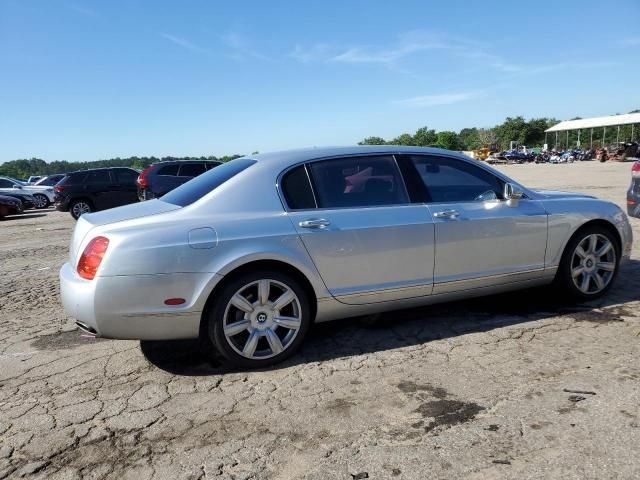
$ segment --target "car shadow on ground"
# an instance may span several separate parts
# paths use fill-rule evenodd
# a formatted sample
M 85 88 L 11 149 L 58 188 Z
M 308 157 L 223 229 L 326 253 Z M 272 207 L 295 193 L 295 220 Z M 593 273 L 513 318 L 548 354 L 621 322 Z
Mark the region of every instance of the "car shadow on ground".
M 37 213 L 33 212 L 35 213 L 26 213 L 18 215 L 12 215 L 4 217 L 3 221 L 18 221 L 24 219 L 31 219 L 48 216 L 44 213 Z
M 622 317 L 635 315 L 624 305 L 629 302 L 640 300 L 640 260 L 631 260 L 621 270 L 619 277 L 610 292 L 602 298 L 592 302 L 579 304 L 562 296 L 551 287 L 543 287 L 423 307 L 393 311 L 373 316 L 353 318 L 318 324 L 311 329 L 301 350 L 290 359 L 269 369 L 287 368 L 302 363 L 309 363 L 417 345 L 467 334 L 484 332 L 508 326 L 564 315 L 569 316 L 575 321 L 605 323 L 623 321 Z M 149 362 L 163 370 L 178 375 L 188 376 L 217 375 L 237 371 L 220 363 L 208 353 L 198 340 L 178 341 L 142 341 L 140 345 L 142 352 Z

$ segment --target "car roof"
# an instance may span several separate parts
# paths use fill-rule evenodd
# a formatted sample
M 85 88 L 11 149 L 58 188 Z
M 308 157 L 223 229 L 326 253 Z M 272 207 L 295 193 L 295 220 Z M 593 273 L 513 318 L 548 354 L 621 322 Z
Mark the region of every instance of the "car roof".
M 395 145 L 361 145 L 353 146 L 315 147 L 272 152 L 253 155 L 248 155 L 243 158 L 248 158 L 263 162 L 290 164 L 324 158 L 343 156 L 370 154 L 440 154 L 453 155 L 462 157 L 463 155 L 457 152 L 438 148 Z
M 126 169 L 136 171 L 136 170 L 131 167 L 121 166 L 119 166 L 115 167 L 104 167 L 88 169 L 72 171 L 63 175 L 69 175 L 81 173 L 87 173 L 99 171 L 110 171 L 116 169 Z

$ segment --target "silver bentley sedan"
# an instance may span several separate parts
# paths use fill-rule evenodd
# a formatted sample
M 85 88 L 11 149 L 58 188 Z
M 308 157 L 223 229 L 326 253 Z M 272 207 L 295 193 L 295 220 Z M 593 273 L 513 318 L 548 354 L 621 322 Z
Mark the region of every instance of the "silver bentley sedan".
M 554 282 L 577 300 L 589 300 L 604 294 L 612 285 L 622 261 L 631 254 L 632 232 L 625 213 L 615 204 L 586 195 L 528 189 L 485 164 L 446 150 L 393 146 L 304 149 L 244 157 L 215 168 L 158 199 L 82 216 L 75 227 L 68 262 L 60 269 L 61 295 L 65 309 L 83 330 L 106 338 L 150 340 L 199 338 L 228 362 L 244 368 L 266 367 L 291 356 L 301 344 L 312 323 L 530 287 Z

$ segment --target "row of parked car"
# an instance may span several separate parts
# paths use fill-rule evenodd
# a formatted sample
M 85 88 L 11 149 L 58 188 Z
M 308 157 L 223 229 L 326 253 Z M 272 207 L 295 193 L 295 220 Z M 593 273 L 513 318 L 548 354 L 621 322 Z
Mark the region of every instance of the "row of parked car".
M 25 182 L 7 177 L 0 177 L 0 195 L 8 195 L 5 200 L 0 199 L 0 216 L 21 213 L 28 208 L 46 208 L 53 203 L 58 211 L 70 212 L 75 219 L 86 213 L 94 212 L 145 200 L 161 197 L 170 191 L 197 176 L 218 166 L 222 162 L 208 161 L 166 161 L 153 164 L 141 172 L 132 168 L 122 167 L 101 168 L 85 170 L 45 177 L 31 177 Z

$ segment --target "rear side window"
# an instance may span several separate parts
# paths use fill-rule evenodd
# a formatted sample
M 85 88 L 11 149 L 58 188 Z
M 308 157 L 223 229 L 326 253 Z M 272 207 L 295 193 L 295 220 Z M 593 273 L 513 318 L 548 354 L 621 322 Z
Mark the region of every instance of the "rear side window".
M 501 199 L 503 186 L 499 179 L 485 170 L 463 161 L 444 157 L 430 156 L 410 156 L 412 161 L 427 190 L 430 201 L 435 203 L 458 202 L 478 202 L 490 200 Z
M 193 164 L 184 164 L 180 166 L 179 176 L 184 177 L 195 177 L 200 175 L 205 172 L 205 167 L 203 163 L 197 163 Z
M 184 207 L 193 203 L 212 191 L 242 171 L 254 164 L 257 161 L 249 159 L 237 159 L 224 164 L 199 176 L 164 195 L 161 200 L 168 203 Z
M 108 171 L 104 170 L 100 171 L 89 172 L 86 179 L 85 178 L 85 183 L 93 184 L 106 183 L 110 183 L 111 179 Z
M 359 157 L 349 157 L 331 160 L 321 161 L 310 164 L 311 175 L 317 202 L 319 208 L 361 207 L 404 204 L 409 203 L 407 194 L 397 165 L 393 156 L 363 156 Z
M 178 175 L 178 171 L 179 165 L 177 164 L 174 164 L 170 165 L 165 165 L 158 169 L 157 175 L 170 176 L 176 176 Z
M 132 170 L 124 169 L 119 169 L 115 171 L 117 180 L 117 183 L 125 184 L 130 183 L 135 183 L 139 175 L 138 173 Z
M 282 178 L 281 184 L 284 197 L 287 204 L 290 209 L 312 209 L 316 207 L 315 201 L 309 179 L 304 164 L 286 173 Z

